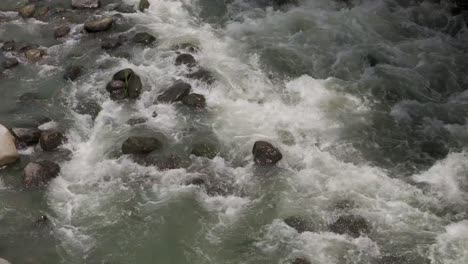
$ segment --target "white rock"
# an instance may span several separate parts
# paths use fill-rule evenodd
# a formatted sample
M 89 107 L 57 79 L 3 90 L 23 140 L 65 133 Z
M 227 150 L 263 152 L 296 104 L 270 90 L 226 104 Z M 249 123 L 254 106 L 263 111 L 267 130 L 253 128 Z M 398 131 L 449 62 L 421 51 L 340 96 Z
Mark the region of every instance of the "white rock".
M 11 263 L 4 259 L 0 258 L 0 264 L 11 264 Z
M 7 128 L 0 124 L 0 166 L 4 166 L 12 163 L 19 159 L 19 155 L 15 144 L 15 139 L 12 134 L 11 134 Z M 2 264 L 1 261 L 0 264 Z

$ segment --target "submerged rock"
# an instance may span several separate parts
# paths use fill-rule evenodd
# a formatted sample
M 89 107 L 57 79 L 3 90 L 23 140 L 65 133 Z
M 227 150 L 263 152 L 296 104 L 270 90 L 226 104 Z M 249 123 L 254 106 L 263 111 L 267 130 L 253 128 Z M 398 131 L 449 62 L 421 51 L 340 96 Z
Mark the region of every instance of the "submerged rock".
M 310 264 L 312 263 L 305 258 L 297 258 L 291 263 L 294 264 Z
M 3 166 L 13 163 L 19 159 L 19 155 L 15 144 L 15 139 L 14 137 L 7 128 L 0 124 L 0 167 Z
M 116 11 L 121 13 L 125 13 L 127 14 L 132 13 L 136 13 L 136 11 L 132 5 L 123 4 L 119 4 L 113 9 Z
M 175 169 L 182 168 L 183 162 L 181 158 L 176 155 L 173 154 L 168 157 L 161 159 L 155 162 L 155 164 L 158 168 L 160 170 L 171 170 Z
M 160 95 L 157 97 L 157 101 L 164 103 L 172 103 L 180 101 L 191 92 L 191 85 L 182 81 L 178 81 L 175 83 Z
M 144 32 L 139 32 L 134 36 L 133 41 L 135 43 L 143 45 L 149 45 L 155 42 L 156 41 L 156 37 L 148 33 Z
M 352 237 L 357 238 L 362 234 L 366 234 L 370 232 L 369 224 L 368 224 L 367 220 L 360 216 L 350 215 L 339 216 L 338 220 L 329 227 L 332 232 L 339 234 L 347 234 Z
M 148 0 L 140 0 L 139 5 L 138 7 L 141 12 L 142 12 L 150 7 L 150 4 Z
M 310 222 L 301 217 L 296 216 L 292 216 L 285 219 L 284 220 L 285 224 L 295 229 L 298 233 L 302 233 L 307 231 L 312 233 L 313 229 L 311 225 Z
M 25 167 L 24 172 L 24 181 L 25 187 L 29 188 L 34 187 L 42 187 L 48 184 L 53 178 L 57 177 L 60 172 L 60 168 L 58 164 L 47 160 L 41 160 L 39 161 L 31 162 Z
M 103 49 L 110 50 L 115 49 L 121 46 L 127 39 L 125 36 L 121 35 L 116 38 L 111 38 L 103 39 L 101 43 L 101 48 Z
M 42 57 L 46 55 L 45 51 L 39 49 L 33 48 L 26 50 L 26 58 L 31 61 L 39 61 Z
M 194 66 L 196 64 L 196 60 L 195 59 L 192 55 L 184 53 L 177 56 L 175 61 L 175 65 L 186 65 L 190 67 Z
M 102 108 L 97 102 L 87 99 L 89 100 L 80 101 L 75 108 L 75 111 L 80 114 L 85 115 L 89 115 L 94 120 L 98 115 L 102 109 Z
M 15 50 L 16 44 L 12 39 L 11 41 L 7 41 L 3 43 L 2 48 L 3 51 L 11 51 Z
M 198 109 L 196 110 L 202 109 L 206 107 L 206 100 L 204 96 L 200 94 L 194 93 L 192 93 L 182 98 L 182 103 L 187 106 L 191 108 Z
M 12 133 L 13 134 L 17 141 L 24 143 L 29 146 L 37 144 L 41 135 L 41 131 L 37 128 L 31 127 L 33 128 L 13 128 L 11 129 Z
M 90 21 L 89 21 L 84 24 L 84 29 L 89 33 L 95 33 L 108 30 L 109 29 L 110 29 L 113 23 L 113 18 L 111 17 L 107 17 L 99 19 Z
M 3 64 L 4 68 L 6 69 L 10 69 L 18 65 L 19 65 L 19 61 L 15 58 L 6 58 Z
M 210 159 L 212 159 L 216 157 L 219 152 L 218 148 L 215 144 L 209 143 L 197 143 L 192 146 L 192 149 L 191 154 L 192 154 L 199 157 L 204 157 Z
M 281 152 L 275 147 L 271 144 L 267 142 L 263 141 L 257 141 L 254 145 L 252 152 L 254 156 L 254 160 L 256 164 L 261 165 L 270 165 L 275 164 L 281 160 L 283 158 Z
M 62 133 L 56 130 L 49 130 L 47 131 L 43 131 L 39 140 L 40 145 L 43 150 L 46 151 L 51 151 L 55 149 L 60 146 L 63 142 L 64 138 Z
M 98 0 L 72 0 L 72 7 L 75 8 L 79 9 L 83 9 L 90 8 L 88 9 L 98 8 L 100 4 L 100 1 Z
M 127 124 L 132 126 L 145 123 L 146 121 L 147 123 L 147 119 L 145 118 L 134 118 L 130 119 L 126 122 Z
M 69 26 L 63 25 L 65 26 L 61 26 L 55 29 L 54 33 L 54 37 L 56 38 L 60 38 L 64 37 L 70 33 L 71 29 Z
M 161 149 L 163 145 L 159 139 L 151 137 L 130 137 L 122 143 L 122 153 L 125 154 L 148 154 L 156 150 L 157 150 Z
M 420 148 L 421 146 L 421 151 L 436 159 L 441 159 L 445 158 L 448 154 L 449 150 L 443 142 L 437 141 L 425 141 L 421 143 Z
M 79 66 L 73 65 L 75 66 L 70 66 L 65 69 L 64 78 L 66 80 L 74 81 L 82 75 L 83 69 L 81 66 Z
M 33 4 L 29 5 L 27 5 L 23 7 L 18 10 L 19 15 L 24 18 L 29 18 L 33 17 L 36 9 L 36 6 Z
M 211 84 L 215 81 L 215 79 L 211 73 L 211 72 L 208 71 L 202 68 L 192 73 L 187 74 L 186 77 L 188 78 L 206 82 L 206 83 Z

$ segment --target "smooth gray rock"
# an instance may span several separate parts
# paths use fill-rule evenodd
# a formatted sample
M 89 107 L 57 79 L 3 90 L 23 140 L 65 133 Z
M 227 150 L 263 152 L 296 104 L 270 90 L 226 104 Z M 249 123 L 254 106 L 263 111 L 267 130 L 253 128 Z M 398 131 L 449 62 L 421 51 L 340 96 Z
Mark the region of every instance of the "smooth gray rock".
M 114 21 L 112 17 L 103 17 L 105 18 L 89 21 L 84 24 L 84 29 L 89 33 L 95 33 L 108 30 L 112 27 L 113 21 Z
M 360 216 L 356 215 L 345 215 L 339 217 L 334 223 L 329 226 L 330 231 L 339 234 L 347 234 L 355 238 L 359 237 L 362 234 L 366 234 L 370 232 L 370 228 L 367 220 Z

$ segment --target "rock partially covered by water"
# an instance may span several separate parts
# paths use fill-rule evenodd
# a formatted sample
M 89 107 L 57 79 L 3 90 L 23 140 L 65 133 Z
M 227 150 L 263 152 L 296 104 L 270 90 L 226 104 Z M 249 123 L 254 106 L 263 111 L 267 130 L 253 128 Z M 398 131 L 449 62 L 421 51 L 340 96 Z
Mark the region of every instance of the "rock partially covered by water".
M 182 103 L 187 106 L 194 109 L 198 110 L 202 109 L 206 107 L 206 100 L 204 96 L 200 94 L 194 93 L 192 93 L 182 98 Z
M 74 81 L 81 76 L 83 71 L 83 67 L 75 65 L 71 66 L 70 66 L 65 69 L 64 78 L 66 80 Z
M 6 69 L 10 69 L 18 65 L 19 65 L 19 61 L 15 58 L 5 58 L 5 61 L 3 63 L 4 68 Z
M 122 153 L 125 154 L 148 154 L 156 150 L 162 149 L 163 145 L 162 143 L 159 139 L 151 137 L 130 137 L 122 143 Z
M 280 151 L 270 143 L 269 143 L 265 141 L 257 141 L 254 145 L 252 152 L 254 156 L 254 160 L 256 164 L 261 165 L 270 165 L 275 164 L 280 161 L 283 157 Z
M 177 56 L 175 61 L 175 65 L 186 65 L 190 67 L 195 66 L 196 62 L 195 58 L 191 55 L 186 53 L 184 53 Z
M 113 23 L 113 18 L 111 17 L 107 17 L 99 19 L 90 21 L 89 21 L 84 24 L 84 29 L 89 33 L 95 33 L 108 30 L 109 29 L 110 29 Z
M 29 5 L 27 5 L 23 7 L 21 7 L 18 11 L 19 15 L 24 18 L 29 18 L 33 17 L 36 9 L 36 6 L 33 4 Z
M 70 33 L 71 29 L 69 26 L 64 25 L 55 29 L 54 33 L 54 37 L 56 38 L 60 38 L 64 37 Z
M 2 125 L 0 123 L 0 167 L 3 166 L 13 163 L 19 159 L 19 155 L 15 144 L 15 139 L 8 129 Z
M 210 143 L 197 143 L 192 146 L 192 150 L 191 153 L 192 154 L 199 157 L 204 157 L 210 159 L 212 159 L 216 157 L 219 152 L 217 145 Z
M 150 7 L 150 4 L 148 0 L 140 0 L 139 5 L 138 7 L 141 12 L 142 12 Z
M 32 127 L 34 128 L 12 128 L 11 130 L 16 139 L 16 140 L 29 146 L 37 144 L 41 135 L 41 131 L 37 128 Z
M 175 83 L 160 95 L 157 97 L 157 101 L 164 103 L 172 103 L 180 101 L 191 92 L 191 85 L 182 81 L 178 81 Z
M 34 48 L 30 48 L 32 49 L 28 49 L 25 54 L 27 59 L 34 62 L 37 61 L 39 61 L 42 57 L 46 55 L 46 52 L 42 50 Z
M 98 8 L 100 4 L 100 1 L 98 0 L 72 0 L 72 7 L 75 8 L 81 9 L 90 8 Z
M 297 258 L 291 263 L 294 264 L 311 264 L 311 262 L 304 258 Z
M 367 220 L 360 216 L 352 215 L 339 216 L 338 220 L 329 227 L 332 232 L 339 234 L 347 234 L 352 237 L 357 238 L 362 234 L 366 234 L 370 232 L 370 228 Z
M 43 150 L 46 151 L 53 151 L 63 143 L 64 138 L 62 133 L 56 130 L 49 130 L 47 131 L 43 131 L 39 140 L 40 145 Z
M 301 217 L 296 216 L 292 216 L 285 219 L 284 220 L 285 224 L 295 229 L 298 233 L 302 233 L 308 231 L 308 232 L 312 232 L 313 230 L 311 223 L 305 219 Z
M 60 167 L 55 163 L 50 161 L 44 160 L 39 161 L 31 162 L 25 167 L 24 172 L 24 183 L 27 188 L 36 187 L 42 187 L 48 184 L 53 178 L 57 177 L 60 171 Z
M 107 38 L 102 40 L 101 44 L 101 48 L 103 49 L 110 50 L 115 49 L 121 46 L 127 39 L 125 36 L 121 35 L 120 36 L 112 38 Z
M 206 82 L 206 83 L 211 84 L 215 81 L 215 79 L 212 74 L 208 70 L 201 68 L 194 72 L 190 73 L 185 76 L 188 78 L 193 79 Z
M 140 78 L 133 70 L 128 68 L 120 71 L 114 74 L 113 79 L 107 86 L 106 88 L 111 94 L 111 99 L 116 100 L 121 100 L 127 98 L 133 99 L 137 99 L 140 95 L 142 88 L 142 83 Z
M 78 113 L 84 115 L 89 115 L 94 121 L 100 112 L 101 112 L 102 108 L 97 102 L 89 99 L 85 99 L 81 101 L 76 105 L 75 110 Z
M 134 36 L 133 41 L 135 43 L 143 45 L 149 45 L 155 42 L 156 41 L 156 37 L 146 32 L 139 32 Z

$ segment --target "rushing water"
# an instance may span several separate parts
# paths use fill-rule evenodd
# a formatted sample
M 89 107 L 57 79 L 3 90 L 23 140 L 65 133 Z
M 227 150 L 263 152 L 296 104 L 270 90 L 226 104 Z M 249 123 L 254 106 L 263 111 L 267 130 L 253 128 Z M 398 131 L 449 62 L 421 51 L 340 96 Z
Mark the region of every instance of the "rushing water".
M 63 41 L 56 41 L 50 31 L 61 21 L 41 22 L 34 19 L 14 19 L 15 13 L 3 11 L 2 15 L 13 19 L 0 23 L 0 38 L 31 42 L 47 47 L 48 56 L 40 63 L 26 63 L 1 75 L 0 121 L 9 126 L 28 124 L 46 115 L 65 130 L 68 140 L 64 147 L 72 152 L 69 161 L 49 153 L 61 166 L 61 174 L 44 190 L 26 190 L 22 188 L 21 173 L 27 161 L 44 154 L 31 151 L 22 156 L 21 162 L 0 171 L 0 256 L 14 263 L 157 263 L 190 264 L 290 263 L 297 257 L 306 257 L 313 264 L 364 263 L 459 264 L 468 263 L 468 166 L 465 146 L 468 142 L 467 109 L 468 35 L 463 15 L 451 16 L 448 2 L 391 0 L 354 0 L 352 6 L 333 0 L 299 0 L 297 5 L 274 7 L 266 0 L 150 0 L 151 6 L 145 13 L 122 14 L 115 30 L 126 32 L 147 31 L 158 37 L 156 48 L 122 47 L 130 56 L 126 59 L 101 50 L 98 37 L 80 33 L 80 24 L 74 25 L 75 34 Z M 178 104 L 153 104 L 154 98 L 176 79 L 183 78 L 188 68 L 173 65 L 176 55 L 173 46 L 190 42 L 201 49 L 194 55 L 200 65 L 211 71 L 218 80 L 211 84 L 187 79 L 195 92 L 206 95 L 208 111 L 194 112 Z M 129 135 L 145 135 L 160 132 L 165 136 L 164 154 L 175 153 L 192 163 L 186 168 L 164 171 L 142 165 L 119 153 L 121 144 Z M 138 101 L 124 103 L 110 101 L 105 85 L 116 71 L 130 67 L 142 77 L 144 92 Z M 371 232 L 357 238 L 331 233 L 327 227 L 343 214 L 361 215 L 370 222 Z M 280 148 L 285 158 L 274 168 L 260 168 L 254 165 L 250 151 L 255 140 L 268 140 Z M 221 151 L 213 160 L 190 157 L 190 146 L 197 141 L 217 142 Z M 313 222 L 314 232 L 299 233 L 281 220 L 290 216 L 301 216 Z M 74 110 L 84 99 L 97 102 L 103 108 L 95 120 Z M 73 82 L 63 80 L 63 69 L 74 62 L 86 67 L 86 75 Z M 214 194 L 185 182 L 200 175 L 208 178 L 221 190 Z M 150 121 L 137 127 L 127 125 L 128 118 L 145 117 Z M 0 10 L 13 10 L 19 1 L 2 1 Z M 47 215 L 52 222 L 44 227 L 34 223 L 40 215 Z M 26 92 L 35 94 L 39 99 L 23 101 L 17 98 Z M 45 1 L 53 5 L 68 7 L 60 1 Z

